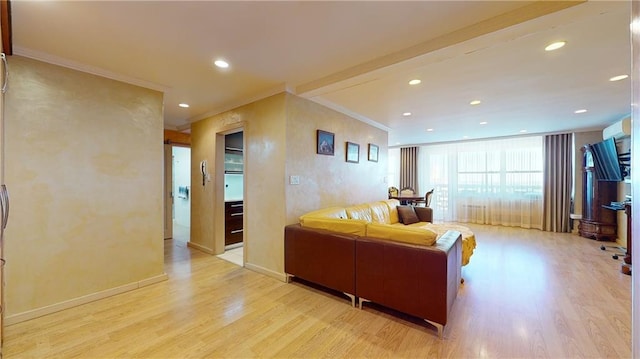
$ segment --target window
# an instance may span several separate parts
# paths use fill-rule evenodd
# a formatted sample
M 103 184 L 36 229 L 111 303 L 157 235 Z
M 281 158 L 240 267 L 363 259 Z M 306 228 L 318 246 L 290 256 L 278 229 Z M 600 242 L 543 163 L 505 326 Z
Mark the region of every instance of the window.
M 455 221 L 541 228 L 542 224 L 543 154 L 543 142 L 541 136 L 423 146 L 419 151 L 418 167 L 419 185 L 420 191 L 435 188 L 432 204 L 434 211 L 434 219 L 441 221 Z

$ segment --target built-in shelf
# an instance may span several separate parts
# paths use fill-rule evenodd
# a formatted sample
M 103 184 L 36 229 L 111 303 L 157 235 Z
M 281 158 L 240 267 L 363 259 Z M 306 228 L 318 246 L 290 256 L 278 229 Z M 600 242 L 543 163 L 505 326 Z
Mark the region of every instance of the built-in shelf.
M 225 173 L 243 173 L 243 157 L 242 152 L 238 153 L 226 152 L 225 157 L 224 165 Z

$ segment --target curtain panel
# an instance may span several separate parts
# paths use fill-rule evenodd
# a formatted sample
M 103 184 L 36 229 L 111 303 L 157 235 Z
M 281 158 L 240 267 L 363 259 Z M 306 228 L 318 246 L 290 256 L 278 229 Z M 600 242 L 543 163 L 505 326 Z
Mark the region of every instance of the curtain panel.
M 504 139 L 422 146 L 419 153 L 418 166 L 419 179 L 417 184 L 421 188 L 435 188 L 431 205 L 434 212 L 434 220 L 440 222 L 452 221 L 542 229 L 543 219 L 543 151 L 542 136 Z
M 418 147 L 407 147 L 400 149 L 400 189 L 408 187 L 412 188 L 416 193 L 418 190 Z
M 572 192 L 572 150 L 573 134 L 559 134 L 557 135 L 548 135 L 544 137 L 544 212 L 543 230 L 554 232 L 570 232 L 571 190 Z

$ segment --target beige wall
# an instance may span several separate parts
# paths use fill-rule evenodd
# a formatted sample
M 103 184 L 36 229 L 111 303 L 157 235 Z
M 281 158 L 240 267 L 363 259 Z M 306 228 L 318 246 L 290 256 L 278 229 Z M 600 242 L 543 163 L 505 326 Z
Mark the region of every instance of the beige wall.
M 240 128 L 244 128 L 245 186 L 244 207 L 245 265 L 249 268 L 284 280 L 284 262 L 283 229 L 286 224 L 295 223 L 298 216 L 308 211 L 332 205 L 346 205 L 386 198 L 386 185 L 383 180 L 387 170 L 387 133 L 308 100 L 286 93 L 282 93 L 192 124 L 192 172 L 198 174 L 200 161 L 207 159 L 212 179 L 203 188 L 200 175 L 192 176 L 192 217 L 190 246 L 212 253 L 221 253 L 224 249 L 223 147 L 221 135 Z M 316 128 L 336 133 L 335 156 L 316 155 Z M 345 141 L 360 143 L 360 164 L 345 163 Z M 367 162 L 366 151 L 368 143 L 378 144 L 380 148 L 379 163 Z M 300 185 L 289 185 L 290 175 L 300 176 Z
M 127 290 L 165 278 L 163 267 L 163 205 L 162 201 L 163 153 L 162 93 L 26 58 L 14 56 L 9 59 L 10 85 L 5 104 L 5 158 L 6 180 L 11 196 L 11 213 L 6 234 L 6 303 L 8 319 L 18 321 L 83 302 Z
M 362 203 L 387 198 L 388 192 L 385 177 L 388 171 L 387 156 L 387 148 L 388 136 L 387 132 L 308 100 L 289 94 L 287 110 L 287 166 L 285 175 L 287 212 L 286 224 L 296 223 L 300 215 L 313 210 L 321 208 Z M 334 156 L 316 155 L 316 129 L 324 130 L 335 134 Z M 360 156 L 359 163 L 349 163 L 345 162 L 346 141 L 360 144 Z M 369 142 L 379 146 L 379 162 L 368 161 L 367 153 Z M 292 175 L 300 177 L 300 185 L 289 185 L 289 179 Z
M 240 129 L 244 130 L 244 157 L 245 191 L 244 206 L 245 216 L 244 237 L 250 237 L 252 232 L 262 236 L 275 232 L 273 226 L 282 221 L 284 214 L 284 186 L 281 180 L 284 172 L 285 155 L 284 142 L 285 136 L 284 93 L 193 123 L 191 129 L 192 148 L 191 157 L 192 166 L 191 199 L 191 237 L 189 245 L 212 254 L 218 254 L 224 252 L 224 134 Z M 200 163 L 203 159 L 207 161 L 210 178 L 203 187 L 200 173 Z M 250 253 L 246 257 L 246 261 L 251 261 Z M 262 211 L 266 213 L 268 217 L 263 216 Z M 262 238 L 253 242 L 258 243 Z

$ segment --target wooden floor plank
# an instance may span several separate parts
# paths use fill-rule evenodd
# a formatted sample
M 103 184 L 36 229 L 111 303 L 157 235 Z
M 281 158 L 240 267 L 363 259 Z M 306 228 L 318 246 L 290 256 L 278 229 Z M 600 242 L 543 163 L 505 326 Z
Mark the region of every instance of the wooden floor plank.
M 629 358 L 631 354 L 631 277 L 619 273 L 620 262 L 611 258 L 612 252 L 599 250 L 602 243 L 572 235 L 493 226 L 469 225 L 475 232 L 478 245 L 469 265 L 463 268 L 464 283 L 455 302 L 443 339 L 438 338 L 436 328 L 421 320 L 368 302 L 362 310 L 351 307 L 348 297 L 301 281 L 284 283 L 189 248 L 182 242 L 165 240 L 165 268 L 170 280 L 7 327 L 5 333 L 5 358 L 237 358 L 258 357 L 295 358 L 323 357 L 466 358 L 486 357 L 499 358 L 575 358 L 588 357 Z

